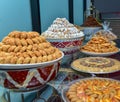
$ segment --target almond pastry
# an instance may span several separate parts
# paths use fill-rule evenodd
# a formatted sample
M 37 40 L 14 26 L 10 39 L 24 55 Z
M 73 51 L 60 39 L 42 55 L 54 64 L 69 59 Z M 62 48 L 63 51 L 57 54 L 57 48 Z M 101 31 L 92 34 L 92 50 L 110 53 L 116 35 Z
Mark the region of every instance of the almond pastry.
M 108 79 L 96 78 L 92 78 L 94 79 L 87 79 L 81 80 L 72 84 L 69 88 L 67 92 L 66 91 L 66 96 L 69 100 L 69 102 L 120 102 L 120 82 L 116 80 Z

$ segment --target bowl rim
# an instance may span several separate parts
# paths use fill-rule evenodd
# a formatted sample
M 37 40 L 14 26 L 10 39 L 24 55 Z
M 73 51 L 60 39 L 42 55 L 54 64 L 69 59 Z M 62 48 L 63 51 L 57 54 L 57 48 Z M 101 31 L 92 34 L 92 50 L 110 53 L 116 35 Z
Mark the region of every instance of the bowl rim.
M 46 40 L 72 40 L 82 38 L 86 35 L 83 33 L 82 35 L 70 38 L 47 38 L 46 36 Z
M 91 76 L 91 77 L 80 78 L 72 81 L 67 84 L 66 85 L 62 90 L 62 92 L 61 93 L 63 94 L 61 94 L 63 99 L 64 102 L 70 102 L 66 95 L 66 93 L 69 89 L 72 84 L 73 86 L 73 84 L 78 82 L 90 80 L 90 81 L 95 79 L 100 80 L 104 80 L 111 81 L 120 82 L 119 80 L 111 78 L 97 77 L 96 76 L 94 77 Z
M 60 51 L 62 55 L 62 56 L 57 59 L 51 61 L 39 63 L 27 64 L 0 64 L 0 70 L 24 70 L 27 69 L 25 70 L 32 69 L 36 69 L 40 67 L 41 68 L 43 68 L 48 65 L 51 65 L 59 61 L 64 57 L 64 53 L 61 51 Z
M 98 28 L 96 29 L 100 28 L 99 29 L 103 27 L 94 27 L 90 26 L 92 27 L 82 27 L 85 29 L 93 29 Z

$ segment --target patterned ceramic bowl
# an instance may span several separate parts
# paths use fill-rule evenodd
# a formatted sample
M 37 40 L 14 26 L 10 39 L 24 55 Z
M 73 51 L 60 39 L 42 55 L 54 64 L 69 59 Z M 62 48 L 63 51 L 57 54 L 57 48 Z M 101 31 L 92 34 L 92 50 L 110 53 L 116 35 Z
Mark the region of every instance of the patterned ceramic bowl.
M 73 38 L 59 39 L 47 39 L 51 44 L 61 50 L 64 54 L 64 58 L 62 60 L 61 64 L 65 64 L 66 63 L 70 64 L 70 62 L 74 59 L 76 59 L 76 55 L 78 58 L 78 55 L 77 55 L 82 44 L 84 39 L 84 35 L 81 35 L 83 36 Z
M 62 55 L 60 58 L 59 58 L 55 60 L 47 62 L 32 64 L 16 64 L 18 65 L 12 64 L 0 64 L 0 85 L 6 88 L 11 89 L 15 91 L 24 91 L 33 90 L 39 88 L 44 85 L 51 80 L 55 78 L 58 72 L 60 66 L 60 62 L 64 55 L 61 51 Z

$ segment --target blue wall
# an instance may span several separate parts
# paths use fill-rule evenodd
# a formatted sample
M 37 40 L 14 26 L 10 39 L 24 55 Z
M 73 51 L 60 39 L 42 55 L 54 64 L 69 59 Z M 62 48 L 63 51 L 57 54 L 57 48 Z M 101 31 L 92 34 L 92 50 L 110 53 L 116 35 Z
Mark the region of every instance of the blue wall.
M 83 22 L 83 1 L 85 0 L 73 0 L 74 2 L 74 23 L 78 25 L 81 25 Z
M 31 28 L 31 20 L 30 7 L 29 0 L 0 0 L 0 40 L 10 32 L 14 30 L 28 31 L 31 30 L 32 26 Z
M 40 0 L 41 18 L 42 32 L 44 31 L 52 24 L 53 20 L 54 20 L 58 17 L 64 17 L 68 19 L 68 0 Z M 83 20 L 83 1 L 85 0 L 74 0 L 74 20 L 75 24 L 80 25 L 82 24 Z
M 41 26 L 42 24 L 41 28 L 42 26 L 42 31 L 44 31 L 50 26 L 53 21 L 54 20 L 58 17 L 66 17 L 68 20 L 68 4 L 67 6 L 68 2 L 67 1 L 69 0 L 40 0 L 40 5 L 41 9 L 40 7 L 41 11 L 40 10 L 41 14 Z
M 30 4 L 30 0 L 0 0 L 0 41 L 10 32 L 14 30 L 27 31 L 31 31 L 32 29 L 31 21 Z M 38 0 L 40 1 L 41 17 L 42 32 L 46 30 L 49 27 L 55 18 L 56 19 L 58 17 L 64 17 L 68 19 L 68 0 Z M 74 0 L 74 20 L 75 24 L 80 25 L 82 24 L 83 20 L 83 1 L 85 0 Z

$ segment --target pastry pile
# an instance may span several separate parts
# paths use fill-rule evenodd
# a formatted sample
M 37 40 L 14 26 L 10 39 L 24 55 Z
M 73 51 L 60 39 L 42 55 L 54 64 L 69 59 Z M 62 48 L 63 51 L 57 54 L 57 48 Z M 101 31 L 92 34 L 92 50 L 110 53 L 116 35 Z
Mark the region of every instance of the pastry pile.
M 103 79 L 96 78 L 94 79 L 87 79 L 81 80 L 77 82 L 76 82 L 70 86 L 66 94 L 66 95 L 70 102 L 120 102 L 120 82 L 119 82 L 115 80 Z
M 46 41 L 44 37 L 39 35 L 39 33 L 35 32 L 26 32 L 14 31 L 10 33 L 9 32 L 8 36 L 5 37 L 0 44 L 0 64 L 23 64 L 38 63 L 50 61 L 54 60 L 61 57 L 62 55 L 60 51 L 61 50 L 59 50 L 51 45 L 48 41 Z
M 83 25 L 81 26 L 88 27 L 102 27 L 100 23 L 92 16 L 88 16 L 85 21 Z
M 111 40 L 109 41 L 117 39 L 117 36 L 110 31 L 101 30 L 99 31 L 94 35 L 100 35 L 105 37 L 109 40 Z
M 102 53 L 115 52 L 119 51 L 119 49 L 113 44 L 105 37 L 100 35 L 96 35 L 98 36 L 93 36 L 90 41 L 87 41 L 89 42 L 80 49 L 83 51 L 85 51 L 98 53 Z
M 58 38 L 56 39 L 60 38 L 58 39 L 63 38 L 72 38 L 79 37 L 83 36 L 83 32 L 76 28 L 79 28 L 77 27 L 72 24 L 65 18 L 56 18 L 48 29 L 43 33 L 41 34 L 47 38 L 55 38 L 53 39 Z

